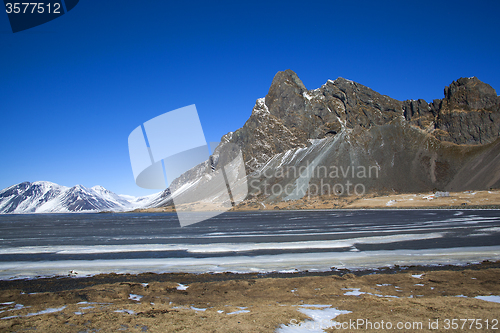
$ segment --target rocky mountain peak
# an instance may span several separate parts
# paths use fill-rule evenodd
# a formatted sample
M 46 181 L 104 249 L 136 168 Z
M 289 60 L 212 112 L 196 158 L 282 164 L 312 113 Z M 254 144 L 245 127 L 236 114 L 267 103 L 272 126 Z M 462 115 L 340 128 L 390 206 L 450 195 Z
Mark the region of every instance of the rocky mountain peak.
M 489 85 L 481 81 L 476 77 L 471 77 L 467 78 L 461 78 L 456 81 L 452 82 L 449 86 L 444 89 L 445 101 L 449 109 L 478 110 L 484 109 L 493 111 L 492 108 L 498 110 L 499 99 L 495 90 Z
M 423 130 L 428 132 L 441 141 L 446 141 L 458 144 L 484 144 L 494 142 L 500 135 L 500 98 L 496 95 L 496 91 L 489 85 L 481 81 L 477 77 L 461 78 L 453 82 L 444 89 L 445 98 L 434 100 L 431 104 L 423 100 L 411 100 L 403 102 L 404 117 L 413 125 L 419 127 Z
M 268 93 L 265 98 L 265 103 L 271 115 L 272 115 L 280 119 L 290 118 L 296 116 L 298 111 L 304 108 L 302 93 L 308 90 L 307 89 L 298 77 L 296 73 L 288 69 L 289 70 L 277 72 L 272 82 Z M 295 128 L 298 124 L 289 123 Z
M 500 99 L 493 88 L 475 77 L 458 79 L 445 88 L 445 97 L 429 103 L 422 99 L 416 100 L 399 101 L 377 92 L 359 83 L 340 77 L 335 80 L 329 80 L 319 88 L 309 91 L 294 71 L 288 69 L 277 73 L 272 81 L 268 94 L 263 98 L 258 99 L 251 116 L 243 128 L 235 132 L 229 140 L 242 148 L 246 161 L 258 160 L 260 164 L 275 154 L 294 148 L 309 146 L 309 141 L 334 136 L 345 130 L 350 131 L 358 128 L 367 130 L 375 126 L 381 126 L 403 118 L 410 124 L 430 134 L 439 140 L 460 144 L 483 144 L 492 142 L 500 136 Z
M 298 76 L 295 72 L 289 69 L 288 69 L 284 71 L 279 71 L 274 77 L 269 90 L 273 90 L 277 87 L 279 87 L 285 85 L 294 86 L 302 90 L 307 90 L 305 86 Z

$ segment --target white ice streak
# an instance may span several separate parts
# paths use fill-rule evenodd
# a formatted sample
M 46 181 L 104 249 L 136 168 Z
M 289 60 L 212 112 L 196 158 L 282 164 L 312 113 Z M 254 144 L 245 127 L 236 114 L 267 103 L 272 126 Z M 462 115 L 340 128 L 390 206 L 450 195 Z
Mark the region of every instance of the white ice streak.
M 347 248 L 352 247 L 356 244 L 384 244 L 396 242 L 419 240 L 434 239 L 443 237 L 444 233 L 429 233 L 425 234 L 407 234 L 380 236 L 360 237 L 341 240 L 308 241 L 286 242 L 239 243 L 182 244 L 147 244 L 113 245 L 77 246 L 66 246 L 68 245 L 54 246 L 18 247 L 0 249 L 0 255 L 25 254 L 45 254 L 49 253 L 63 255 L 88 254 L 113 253 L 144 252 L 179 251 L 186 251 L 190 253 L 213 253 L 236 252 L 243 252 L 259 250 L 275 250 L 284 249 L 288 250 L 299 249 L 328 249 Z
M 500 260 L 500 246 L 483 246 L 479 247 L 438 248 L 418 250 L 388 250 L 351 252 L 347 251 L 331 253 L 326 252 L 290 253 L 285 254 L 252 256 L 248 255 L 199 258 L 169 258 L 94 260 L 72 260 L 46 261 L 0 262 L 0 279 L 23 278 L 33 278 L 37 276 L 45 276 L 66 275 L 69 267 L 77 270 L 81 276 L 86 276 L 103 273 L 125 273 L 136 274 L 144 272 L 168 273 L 172 272 L 201 273 L 211 272 L 215 273 L 230 272 L 240 273 L 253 272 L 268 272 L 286 270 L 330 271 L 331 267 L 350 269 L 368 269 L 392 266 L 396 264 L 401 266 L 420 265 L 463 265 L 469 263 L 478 263 L 484 260 Z
M 34 313 L 30 313 L 24 316 L 27 317 L 44 314 L 59 312 L 65 309 L 66 307 L 67 306 L 63 306 L 59 308 L 50 308 Z
M 207 308 L 197 308 L 193 306 L 189 307 L 193 310 L 197 311 L 197 312 L 201 311 L 200 312 L 206 311 Z

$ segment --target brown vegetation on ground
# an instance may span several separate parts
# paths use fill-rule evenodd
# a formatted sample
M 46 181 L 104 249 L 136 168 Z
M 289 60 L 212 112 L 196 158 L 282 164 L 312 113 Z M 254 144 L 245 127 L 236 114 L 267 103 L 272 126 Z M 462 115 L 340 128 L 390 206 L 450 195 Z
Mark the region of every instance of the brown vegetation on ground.
M 500 190 L 486 191 L 449 192 L 449 196 L 443 197 L 437 196 L 432 192 L 428 193 L 410 194 L 389 194 L 383 195 L 371 194 L 360 196 L 314 196 L 308 197 L 298 200 L 278 202 L 273 204 L 266 203 L 262 203 L 254 199 L 247 200 L 233 209 L 234 211 L 286 209 L 287 210 L 310 209 L 365 209 L 412 208 L 459 208 L 464 209 L 473 207 L 476 208 L 496 208 L 500 207 Z
M 321 209 L 392 209 L 396 208 L 405 209 L 421 209 L 444 208 L 456 209 L 479 208 L 489 208 L 500 209 L 500 190 L 491 190 L 489 191 L 481 191 L 449 192 L 449 196 L 444 197 L 436 196 L 434 192 L 423 193 L 389 194 L 369 194 L 361 196 L 351 195 L 353 196 L 306 196 L 302 199 L 298 200 L 281 201 L 274 203 L 264 203 L 255 198 L 248 199 L 230 210 L 233 211 L 276 210 L 298 210 Z M 134 210 L 134 212 L 175 212 L 175 206 L 165 206 L 165 207 L 141 209 Z M 206 206 L 202 203 L 192 203 L 188 208 L 193 211 L 203 211 Z
M 0 332 L 11 332 L 33 330 L 40 332 L 113 332 L 117 331 L 138 332 L 273 332 L 282 324 L 299 323 L 309 318 L 298 310 L 300 305 L 311 304 L 329 305 L 334 309 L 352 311 L 334 318 L 339 322 L 356 321 L 360 319 L 376 322 L 407 323 L 422 323 L 423 330 L 407 329 L 403 331 L 428 331 L 428 323 L 439 321 L 439 329 L 434 332 L 446 332 L 445 319 L 463 319 L 481 319 L 484 326 L 486 321 L 500 320 L 500 304 L 474 298 L 475 296 L 500 295 L 500 270 L 497 263 L 483 263 L 483 265 L 447 270 L 435 270 L 419 267 L 410 268 L 390 274 L 377 274 L 358 276 L 350 273 L 339 275 L 286 277 L 260 277 L 256 274 L 235 275 L 225 278 L 226 274 L 179 274 L 103 275 L 90 278 L 71 278 L 0 282 Z M 48 309 L 60 310 L 52 313 L 35 314 Z M 184 290 L 180 290 L 178 282 L 189 286 Z M 132 295 L 143 296 L 134 300 Z M 484 327 L 482 331 L 493 331 Z M 358 331 L 370 331 L 363 328 Z

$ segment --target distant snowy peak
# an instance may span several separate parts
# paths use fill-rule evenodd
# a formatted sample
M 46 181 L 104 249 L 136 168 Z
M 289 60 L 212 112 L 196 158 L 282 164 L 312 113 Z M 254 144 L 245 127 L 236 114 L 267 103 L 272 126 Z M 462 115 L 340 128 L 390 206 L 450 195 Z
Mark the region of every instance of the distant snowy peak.
M 145 196 L 137 197 L 132 196 L 128 195 L 117 195 L 121 198 L 127 201 L 135 208 L 145 208 L 149 207 L 152 203 L 159 199 L 165 191 Z
M 146 205 L 158 195 L 153 195 L 139 198 L 128 196 L 120 196 L 108 190 L 101 186 L 95 186 L 90 188 L 80 185 L 76 185 L 70 188 L 46 181 L 37 181 L 35 182 L 25 182 L 14 185 L 0 191 L 0 213 L 50 213 L 73 212 L 125 211 L 142 207 Z
M 5 213 L 24 212 L 28 213 L 36 211 L 38 207 L 53 200 L 64 192 L 68 190 L 68 188 L 54 183 L 43 181 L 32 182 L 25 182 L 12 186 L 0 191 L 0 213 Z
M 102 186 L 101 185 L 97 185 L 92 187 L 91 186 L 91 190 L 95 191 L 97 193 L 104 194 L 108 195 L 106 194 L 114 193 L 106 189 Z

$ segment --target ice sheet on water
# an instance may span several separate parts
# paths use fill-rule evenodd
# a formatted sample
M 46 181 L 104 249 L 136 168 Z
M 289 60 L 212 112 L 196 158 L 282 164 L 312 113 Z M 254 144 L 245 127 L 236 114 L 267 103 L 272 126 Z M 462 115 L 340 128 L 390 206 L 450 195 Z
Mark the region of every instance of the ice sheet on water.
M 8 255 L 17 254 L 38 254 L 50 253 L 60 255 L 118 253 L 143 252 L 180 251 L 186 251 L 190 253 L 220 253 L 243 252 L 261 250 L 279 250 L 310 249 L 329 249 L 354 247 L 355 244 L 385 244 L 397 242 L 441 238 L 445 234 L 439 233 L 411 234 L 404 234 L 380 236 L 357 237 L 339 240 L 298 241 L 272 242 L 262 242 L 256 243 L 252 242 L 230 243 L 188 244 L 144 244 L 110 245 L 72 246 L 68 245 L 50 246 L 33 246 L 4 248 L 0 249 L 0 254 Z M 280 236 L 286 236 L 286 234 L 280 234 Z M 237 235 L 231 235 L 231 237 L 237 237 Z M 241 235 L 247 238 L 248 235 Z
M 486 246 L 482 247 L 471 247 L 417 250 L 390 250 L 350 252 L 339 252 L 333 257 L 330 252 L 319 252 L 272 254 L 267 254 L 255 256 L 248 255 L 232 256 L 218 256 L 202 258 L 161 258 L 139 259 L 87 260 L 34 261 L 12 262 L 0 262 L 0 279 L 23 278 L 34 278 L 38 276 L 44 276 L 67 275 L 69 266 L 79 272 L 81 276 L 89 276 L 102 273 L 125 273 L 136 274 L 144 272 L 165 273 L 175 272 L 198 273 L 211 272 L 215 273 L 230 272 L 240 273 L 257 272 L 269 272 L 286 270 L 295 271 L 313 270 L 330 271 L 332 267 L 351 269 L 367 269 L 388 266 L 397 261 L 400 266 L 421 265 L 437 265 L 441 264 L 460 265 L 489 259 L 500 260 L 500 246 Z

